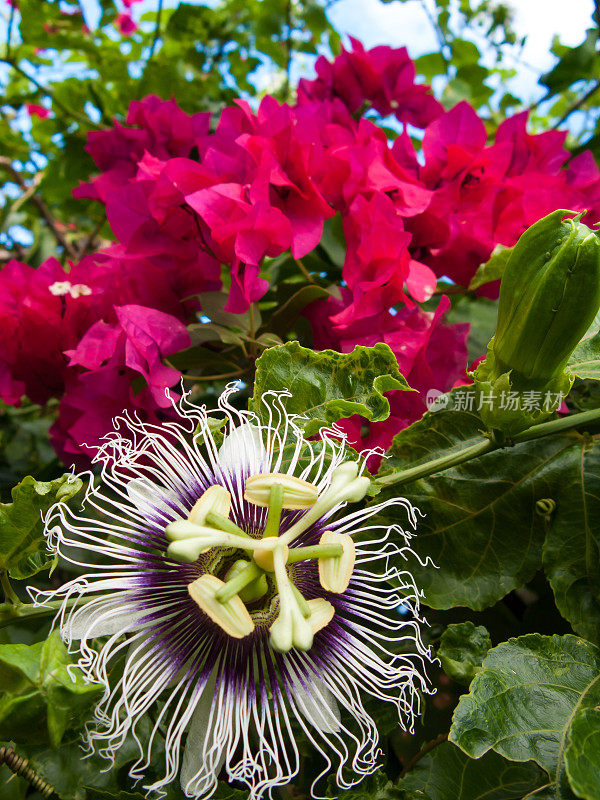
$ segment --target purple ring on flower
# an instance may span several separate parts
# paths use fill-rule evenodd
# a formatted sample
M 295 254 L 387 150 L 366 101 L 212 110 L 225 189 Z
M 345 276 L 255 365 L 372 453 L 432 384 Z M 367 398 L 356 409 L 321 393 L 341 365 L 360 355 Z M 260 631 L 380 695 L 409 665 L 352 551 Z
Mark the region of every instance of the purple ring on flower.
M 178 777 L 188 798 L 209 798 L 223 768 L 229 780 L 245 783 L 256 800 L 274 787 L 288 783 L 299 770 L 299 754 L 293 731 L 299 726 L 323 759 L 323 768 L 312 787 L 333 768 L 340 788 L 348 788 L 376 769 L 380 753 L 376 726 L 362 703 L 365 694 L 397 706 L 401 726 L 410 730 L 420 707 L 420 693 L 430 691 L 424 668 L 430 656 L 419 635 L 419 593 L 411 576 L 392 564 L 411 553 L 409 542 L 418 512 L 404 498 L 394 498 L 347 513 L 345 495 L 332 493 L 345 469 L 364 487 L 364 458 L 350 469 L 344 434 L 335 428 L 323 430 L 319 442 L 305 441 L 299 424 L 285 411 L 286 392 L 265 394 L 262 415 L 236 410 L 228 401 L 236 386 L 231 384 L 219 399 L 217 415 L 225 425 L 222 443 L 217 448 L 213 414 L 182 399 L 176 406 L 181 419 L 158 426 L 129 417 L 119 418 L 95 459 L 103 464 L 101 486 L 95 487 L 91 474 L 82 512 L 77 514 L 59 502 L 45 518 L 51 550 L 88 572 L 52 592 L 30 590 L 37 602 L 65 598 L 57 618 L 63 638 L 78 655 L 86 679 L 103 685 L 105 691 L 85 732 L 88 747 L 111 759 L 131 734 L 140 748 L 129 775 L 140 780 L 149 767 L 152 745 L 160 730 L 165 737 L 165 774 L 144 788 L 159 791 Z M 249 476 L 273 473 L 298 478 L 318 488 L 314 517 L 329 497 L 327 510 L 308 525 L 311 511 L 283 511 L 273 552 L 281 554 L 280 569 L 266 575 L 267 590 L 245 603 L 254 629 L 238 639 L 208 616 L 189 591 L 189 585 L 206 574 L 224 581 L 240 550 L 216 545 L 186 564 L 169 557 L 166 527 L 186 520 L 195 502 L 212 486 L 221 485 L 231 494 L 230 521 L 249 536 L 248 547 L 260 547 L 269 511 L 243 498 Z M 357 558 L 346 588 L 338 593 L 324 590 L 315 558 L 285 563 L 283 542 L 289 540 L 289 548 L 317 546 L 325 529 L 353 538 Z M 329 620 L 316 629 L 307 646 L 274 647 L 273 625 L 283 615 L 284 603 L 299 595 L 299 608 L 317 601 L 331 609 Z M 394 505 L 404 515 L 409 530 L 377 522 L 376 514 Z M 155 708 L 150 735 L 143 735 L 141 721 Z M 122 658 L 122 673 L 111 683 L 110 669 Z M 401 619 L 396 610 L 401 602 L 410 612 L 410 619 Z M 95 637 L 104 637 L 98 652 L 91 644 Z

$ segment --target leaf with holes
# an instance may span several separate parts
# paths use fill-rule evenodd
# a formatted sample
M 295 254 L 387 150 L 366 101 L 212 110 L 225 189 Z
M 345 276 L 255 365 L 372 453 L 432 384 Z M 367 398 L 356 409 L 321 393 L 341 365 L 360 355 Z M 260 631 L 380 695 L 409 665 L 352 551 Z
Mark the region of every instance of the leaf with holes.
M 392 390 L 411 390 L 406 381 L 399 371 L 396 359 L 388 345 L 379 343 L 372 347 L 357 346 L 351 353 L 344 354 L 329 350 L 317 352 L 303 347 L 297 342 L 291 342 L 268 350 L 255 362 L 257 367 L 254 393 L 250 407 L 259 414 L 263 413 L 262 394 L 268 391 L 290 390 L 291 396 L 283 400 L 288 413 L 302 415 L 297 421 L 303 427 L 307 436 L 317 433 L 319 429 L 343 418 L 358 414 L 372 421 L 383 421 L 389 414 L 389 403 L 383 393 Z

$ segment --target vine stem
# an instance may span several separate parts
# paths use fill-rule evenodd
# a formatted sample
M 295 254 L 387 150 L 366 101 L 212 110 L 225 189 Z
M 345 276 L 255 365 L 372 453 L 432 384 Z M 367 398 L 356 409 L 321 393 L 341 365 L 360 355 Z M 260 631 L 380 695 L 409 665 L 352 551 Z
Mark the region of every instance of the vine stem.
M 21 605 L 21 602 L 13 588 L 7 573 L 3 569 L 0 573 L 0 583 L 7 603 L 14 607 Z
M 505 442 L 498 442 L 492 438 L 482 435 L 477 442 L 457 452 L 436 458 L 419 465 L 374 478 L 375 483 L 381 486 L 386 486 L 394 484 L 402 484 L 429 476 L 495 450 L 544 437 L 550 435 L 574 429 L 593 422 L 600 422 L 600 409 L 594 409 L 534 426 Z
M 407 763 L 400 774 L 399 779 L 403 778 L 415 765 L 419 761 L 432 750 L 436 747 L 448 740 L 448 733 L 443 733 L 430 742 L 423 746 Z

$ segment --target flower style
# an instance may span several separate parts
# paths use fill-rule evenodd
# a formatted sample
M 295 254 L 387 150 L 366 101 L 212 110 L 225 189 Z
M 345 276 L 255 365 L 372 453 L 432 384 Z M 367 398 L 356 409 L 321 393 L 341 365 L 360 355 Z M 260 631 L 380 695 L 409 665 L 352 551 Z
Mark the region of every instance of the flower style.
M 402 727 L 411 730 L 422 692 L 430 691 L 423 669 L 429 655 L 419 636 L 419 594 L 409 573 L 393 565 L 408 556 L 411 532 L 373 519 L 385 508 L 396 507 L 414 529 L 418 513 L 405 499 L 397 498 L 348 512 L 341 509 L 364 498 L 371 484 L 361 460 L 350 460 L 343 433 L 335 429 L 324 430 L 319 441 L 306 442 L 296 419 L 285 412 L 286 391 L 263 395 L 263 414 L 236 410 L 228 400 L 236 384 L 231 384 L 219 399 L 217 417 L 183 398 L 177 405 L 178 421 L 155 425 L 122 416 L 95 459 L 103 464 L 103 488 L 90 486 L 80 515 L 57 503 L 45 519 L 51 549 L 88 572 L 53 592 L 34 592 L 37 603 L 64 597 L 59 617 L 62 638 L 81 653 L 78 663 L 88 680 L 104 684 L 104 695 L 86 732 L 88 746 L 111 759 L 130 734 L 139 745 L 139 756 L 129 774 L 139 781 L 148 769 L 153 745 L 164 730 L 165 775 L 144 787 L 158 792 L 178 776 L 188 798 L 208 798 L 215 791 L 220 771 L 250 787 L 250 797 L 258 799 L 274 787 L 288 783 L 300 768 L 296 734 L 303 733 L 325 760 L 317 781 L 334 767 L 339 787 L 348 788 L 376 769 L 379 752 L 377 730 L 362 701 L 364 695 L 396 705 Z M 144 737 L 142 721 L 154 706 L 151 734 Z M 123 659 L 116 683 L 108 680 L 116 660 Z M 401 601 L 411 613 L 402 619 L 397 610 Z M 91 646 L 96 637 L 106 637 L 98 652 Z M 80 560 L 89 551 L 90 563 Z

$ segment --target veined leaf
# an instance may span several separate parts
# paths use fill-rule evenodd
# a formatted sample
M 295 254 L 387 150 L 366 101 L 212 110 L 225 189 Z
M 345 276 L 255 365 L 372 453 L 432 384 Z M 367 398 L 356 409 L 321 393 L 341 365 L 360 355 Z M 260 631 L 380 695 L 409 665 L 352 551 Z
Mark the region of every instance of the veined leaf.
M 534 760 L 549 774 L 557 800 L 571 796 L 566 780 L 564 758 L 572 723 L 585 709 L 592 708 L 600 703 L 600 650 L 592 644 L 572 635 L 547 637 L 536 633 L 505 642 L 490 650 L 482 665 L 482 670 L 472 682 L 469 694 L 461 698 L 454 714 L 450 739 L 471 757 L 478 758 L 492 750 L 514 761 Z
M 400 783 L 401 788 L 423 791 L 431 800 L 501 800 L 522 800 L 525 794 L 544 784 L 547 780 L 543 771 L 534 762 L 516 763 L 508 761 L 496 753 L 490 752 L 478 759 L 472 759 L 450 742 L 445 742 L 437 747 L 429 754 L 419 761 Z
M 372 347 L 357 346 L 351 353 L 344 354 L 329 350 L 317 352 L 303 347 L 296 341 L 281 346 L 270 348 L 256 362 L 257 371 L 254 392 L 250 407 L 260 415 L 263 409 L 261 399 L 263 392 L 287 389 L 291 392 L 291 397 L 283 400 L 288 412 L 303 416 L 297 423 L 303 425 L 307 436 L 315 434 L 319 429 L 340 419 L 359 414 L 372 421 L 385 420 L 389 414 L 389 403 L 383 393 L 392 390 L 411 390 L 406 381 L 399 371 L 396 359 L 388 345 L 380 343 Z
M 43 535 L 42 515 L 57 501 L 68 501 L 78 493 L 83 485 L 82 479 L 68 472 L 60 478 L 49 482 L 36 481 L 33 477 L 27 475 L 12 491 L 13 502 L 8 504 L 0 504 L 0 569 L 7 571 L 11 577 L 18 579 L 28 578 L 51 564 L 46 552 L 46 541 Z

